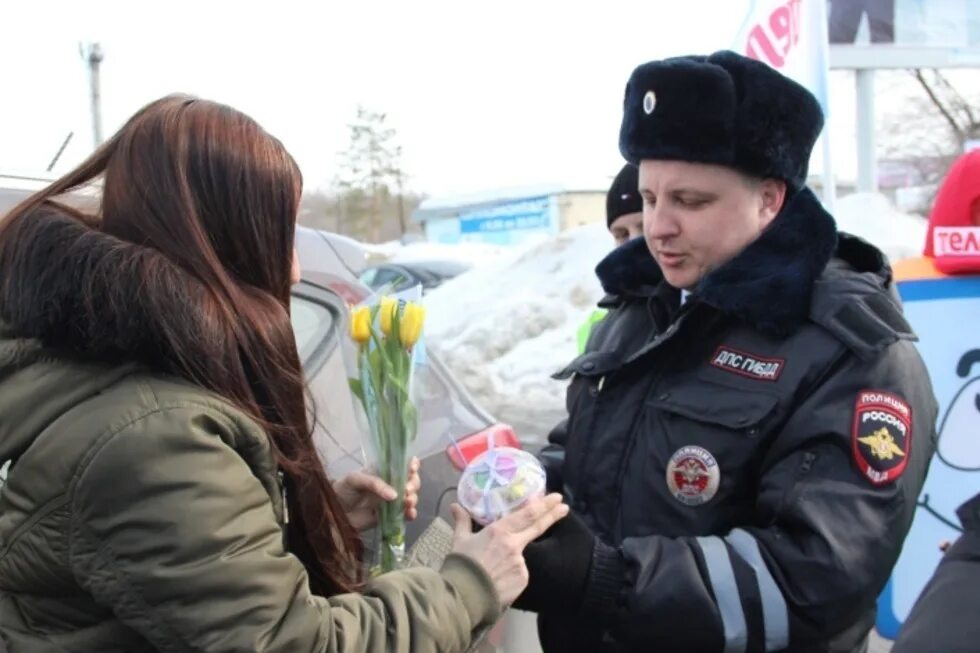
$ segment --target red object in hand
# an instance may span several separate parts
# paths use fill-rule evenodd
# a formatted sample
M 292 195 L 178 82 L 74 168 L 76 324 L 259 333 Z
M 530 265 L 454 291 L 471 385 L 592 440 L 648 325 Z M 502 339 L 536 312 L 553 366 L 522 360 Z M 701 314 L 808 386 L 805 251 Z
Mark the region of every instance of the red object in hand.
M 489 449 L 491 439 L 495 447 L 509 447 L 517 449 L 523 449 L 520 442 L 511 426 L 504 424 L 495 424 L 485 429 L 460 439 L 455 444 L 451 444 L 446 448 L 446 453 L 455 468 L 461 471 L 465 468 L 467 464 Z

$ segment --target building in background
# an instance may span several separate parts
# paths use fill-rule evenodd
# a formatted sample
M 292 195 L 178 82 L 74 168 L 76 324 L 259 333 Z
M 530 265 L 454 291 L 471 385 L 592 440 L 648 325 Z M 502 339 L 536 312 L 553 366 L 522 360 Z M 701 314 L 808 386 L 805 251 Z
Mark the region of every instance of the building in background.
M 557 186 L 538 186 L 515 189 L 500 190 L 465 196 L 427 199 L 413 214 L 412 221 L 421 225 L 427 241 L 440 243 L 479 242 L 500 245 L 513 245 L 552 235 L 562 231 L 605 219 L 605 190 L 570 190 Z

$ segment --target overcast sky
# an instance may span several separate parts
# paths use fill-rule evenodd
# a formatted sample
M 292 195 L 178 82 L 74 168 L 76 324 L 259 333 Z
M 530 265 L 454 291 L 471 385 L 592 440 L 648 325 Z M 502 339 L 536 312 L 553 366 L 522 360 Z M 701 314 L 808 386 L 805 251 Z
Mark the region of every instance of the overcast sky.
M 616 1 L 497 0 L 490 2 L 420 0 L 335 2 L 188 0 L 110 2 L 88 1 L 0 0 L 0 81 L 0 170 L 30 172 L 45 169 L 68 132 L 76 133 L 55 172 L 63 172 L 92 150 L 86 68 L 78 52 L 79 41 L 98 40 L 103 46 L 102 86 L 104 132 L 110 135 L 140 106 L 170 92 L 186 92 L 227 103 L 252 115 L 287 145 L 302 167 L 308 188 L 328 185 L 347 138 L 346 125 L 360 104 L 385 113 L 398 132 L 412 189 L 439 196 L 507 186 L 556 183 L 569 187 L 603 188 L 622 163 L 616 145 L 624 84 L 634 66 L 650 59 L 730 48 L 750 0 Z M 838 174 L 853 176 L 853 82 L 843 73 L 833 76 L 831 99 Z

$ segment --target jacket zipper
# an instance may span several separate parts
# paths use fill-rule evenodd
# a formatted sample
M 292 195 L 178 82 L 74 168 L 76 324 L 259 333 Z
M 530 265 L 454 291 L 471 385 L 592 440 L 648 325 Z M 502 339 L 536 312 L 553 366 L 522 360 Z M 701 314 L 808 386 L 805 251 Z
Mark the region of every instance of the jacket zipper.
M 793 486 L 786 496 L 778 511 L 780 513 L 786 510 L 788 506 L 792 506 L 797 500 L 802 491 L 801 484 L 803 480 L 810 472 L 817 457 L 817 455 L 811 451 L 806 451 L 797 471 L 796 478 Z
M 287 498 L 287 493 L 285 481 L 285 475 L 280 469 L 277 473 L 282 502 L 283 525 L 288 525 L 289 521 L 289 512 Z
M 622 506 L 623 484 L 626 468 L 639 435 L 640 426 L 639 422 L 645 417 L 646 403 L 644 399 L 628 431 L 626 446 L 620 457 L 617 467 L 616 492 L 614 508 L 616 515 L 613 523 L 612 534 L 617 541 L 621 538 L 622 524 Z M 681 323 L 699 306 L 696 302 L 689 302 L 681 306 L 675 318 L 661 336 L 655 340 L 638 355 L 634 356 L 627 362 L 632 362 L 647 354 L 672 338 L 679 331 Z M 662 372 L 654 375 L 644 391 L 643 396 L 645 397 L 655 390 L 665 376 Z M 713 320 L 709 319 L 702 328 L 702 334 L 709 334 L 715 323 L 721 320 L 716 316 Z M 668 354 L 659 369 L 665 369 L 676 359 L 676 355 Z
M 602 375 L 596 384 L 589 386 L 589 393 L 594 401 L 592 404 L 592 414 L 590 422 L 589 429 L 592 430 L 596 423 L 599 410 L 600 395 L 604 387 L 606 379 L 608 375 Z M 589 438 L 584 445 L 577 467 L 577 477 L 580 485 L 584 483 L 587 466 L 593 444 L 593 438 Z M 582 500 L 578 497 L 570 496 L 569 486 L 566 482 L 565 487 L 567 492 L 569 492 L 569 499 L 572 503 L 573 507 Z
M 620 369 L 661 344 L 665 341 L 670 339 L 676 332 L 678 328 L 676 322 L 670 325 L 652 344 L 645 348 L 637 355 L 632 356 Z M 590 387 L 590 393 L 593 398 L 597 399 L 604 388 L 608 375 L 602 375 L 596 385 Z M 579 466 L 579 480 L 584 479 L 584 475 L 586 466 L 585 462 L 588 458 L 591 447 L 591 438 L 589 443 L 583 452 L 582 461 Z M 647 389 L 647 392 L 656 385 L 661 375 L 657 375 L 653 379 Z M 598 404 L 594 404 L 592 426 L 595 426 Z M 632 445 L 632 436 L 628 435 L 628 446 Z M 633 426 L 635 428 L 635 419 Z

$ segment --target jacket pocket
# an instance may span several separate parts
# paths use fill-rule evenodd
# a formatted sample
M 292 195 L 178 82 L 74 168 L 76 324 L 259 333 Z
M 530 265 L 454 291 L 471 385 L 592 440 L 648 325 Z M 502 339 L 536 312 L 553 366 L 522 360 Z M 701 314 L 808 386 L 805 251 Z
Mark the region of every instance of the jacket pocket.
M 668 416 L 668 420 L 688 420 L 704 425 L 707 430 L 712 431 L 719 429 L 753 438 L 763 434 L 769 424 L 779 400 L 776 396 L 767 393 L 742 391 L 723 386 L 712 386 L 702 383 L 697 385 L 663 390 L 647 401 L 655 412 Z
M 651 434 L 644 444 L 645 450 L 640 457 L 663 486 L 681 505 L 694 508 L 724 505 L 726 515 L 713 511 L 717 518 L 738 517 L 743 510 L 751 510 L 765 449 L 778 425 L 778 397 L 771 394 L 741 391 L 721 386 L 711 387 L 703 382 L 662 391 L 647 400 L 646 427 Z M 675 475 L 694 465 L 698 466 L 697 472 L 703 479 L 704 491 L 689 497 L 683 496 L 683 478 Z

